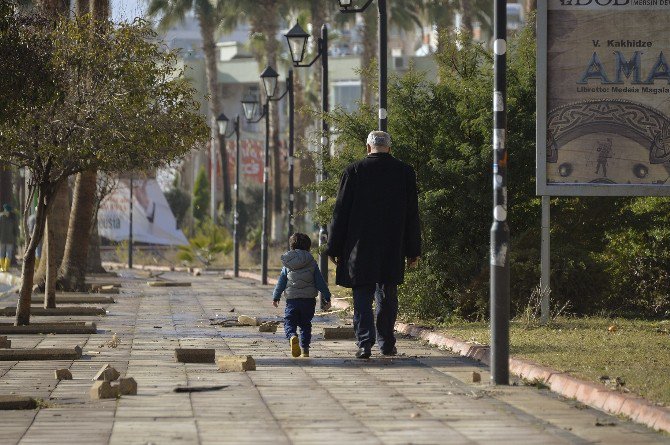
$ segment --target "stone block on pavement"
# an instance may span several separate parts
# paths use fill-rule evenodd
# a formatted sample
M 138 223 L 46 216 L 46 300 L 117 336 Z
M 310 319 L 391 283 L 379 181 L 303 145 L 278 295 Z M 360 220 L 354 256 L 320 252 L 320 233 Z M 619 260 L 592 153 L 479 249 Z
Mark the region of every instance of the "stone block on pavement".
M 255 361 L 251 356 L 225 356 L 218 359 L 218 367 L 219 371 L 224 372 L 237 372 L 252 371 L 256 370 L 256 366 Z
M 253 317 L 245 315 L 240 315 L 238 318 L 238 322 L 240 325 L 247 326 L 258 326 L 259 324 L 257 317 Z
M 72 380 L 73 377 L 71 371 L 68 369 L 59 369 L 55 370 L 55 379 L 59 380 Z
M 472 382 L 475 383 L 480 383 L 481 381 L 481 374 L 478 372 L 473 371 L 472 374 Z
M 60 348 L 8 349 L 0 349 L 0 361 L 40 360 L 76 360 L 82 357 L 82 349 L 77 345 L 75 348 Z
M 337 327 L 324 327 L 324 339 L 329 340 L 338 340 L 355 339 L 355 332 L 353 327 L 343 326 Z
M 0 348 L 6 349 L 11 348 L 11 340 L 9 340 L 8 341 L 7 336 L 0 336 Z
M 118 391 L 120 395 L 137 395 L 137 390 L 138 388 L 137 383 L 134 378 L 120 378 L 118 385 Z
M 120 377 L 120 373 L 114 368 L 108 364 L 104 364 L 92 380 L 101 381 L 105 381 L 110 382 L 116 380 Z
M 26 410 L 35 409 L 37 405 L 36 400 L 30 397 L 21 396 L 13 395 L 0 395 L 0 410 Z
M 176 348 L 175 351 L 175 357 L 177 362 L 186 363 L 215 363 L 215 349 L 207 349 L 185 348 Z
M 269 322 L 265 322 L 260 324 L 259 328 L 259 332 L 264 332 L 275 333 L 277 330 L 277 324 L 275 323 Z
M 116 398 L 119 394 L 118 389 L 115 385 L 114 388 L 109 381 L 96 381 L 93 385 L 90 390 L 90 397 L 94 400 Z

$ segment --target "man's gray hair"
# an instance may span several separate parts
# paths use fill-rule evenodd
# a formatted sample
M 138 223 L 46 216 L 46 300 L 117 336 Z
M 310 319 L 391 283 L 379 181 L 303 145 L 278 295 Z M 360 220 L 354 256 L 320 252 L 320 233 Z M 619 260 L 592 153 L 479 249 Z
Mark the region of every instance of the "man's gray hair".
M 367 144 L 374 147 L 391 147 L 391 136 L 387 133 L 383 131 L 373 131 L 369 133 L 367 140 Z

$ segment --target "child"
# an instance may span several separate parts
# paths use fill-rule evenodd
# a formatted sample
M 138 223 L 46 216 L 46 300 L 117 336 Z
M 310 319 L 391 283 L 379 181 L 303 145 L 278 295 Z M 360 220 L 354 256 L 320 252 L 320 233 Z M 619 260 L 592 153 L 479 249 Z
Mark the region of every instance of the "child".
M 321 292 L 323 300 L 321 307 L 325 310 L 330 308 L 331 294 L 314 258 L 309 251 L 311 244 L 311 239 L 304 233 L 294 233 L 289 240 L 290 250 L 283 254 L 281 258 L 283 266 L 276 286 L 273 293 L 273 305 L 277 308 L 282 294 L 286 293 L 286 303 L 284 325 L 285 334 L 289 341 L 293 357 L 309 357 L 309 349 L 311 338 L 312 319 L 315 313 L 317 293 Z M 300 328 L 300 339 L 298 339 L 298 328 Z

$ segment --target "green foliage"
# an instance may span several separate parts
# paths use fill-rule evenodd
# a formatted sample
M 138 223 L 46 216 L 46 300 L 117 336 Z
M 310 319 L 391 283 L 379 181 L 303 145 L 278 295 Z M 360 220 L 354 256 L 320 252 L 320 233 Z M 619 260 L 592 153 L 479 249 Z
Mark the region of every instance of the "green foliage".
M 209 220 L 199 226 L 194 237 L 189 240 L 189 246 L 179 246 L 178 259 L 191 264 L 197 261 L 206 267 L 211 265 L 218 255 L 231 253 L 233 246 L 233 241 L 226 229 L 213 223 Z
M 488 50 L 462 33 L 443 36 L 441 50 L 436 56 L 439 72 L 438 81 L 428 81 L 423 73 L 411 69 L 405 76 L 392 78 L 389 84 L 389 130 L 393 138 L 393 155 L 412 165 L 417 172 L 423 239 L 423 258 L 418 269 L 407 271 L 406 285 L 401 288 L 401 309 L 404 314 L 425 319 L 437 317 L 450 318 L 483 319 L 488 316 L 489 292 L 489 232 L 492 220 L 491 127 L 492 56 Z M 611 313 L 668 316 L 670 305 L 670 247 L 670 201 L 660 198 L 555 198 L 552 203 L 552 305 L 582 314 Z M 523 313 L 532 303 L 534 290 L 539 284 L 540 228 L 540 199 L 535 196 L 535 43 L 531 25 L 510 42 L 508 68 L 509 219 L 512 235 L 511 266 L 511 299 L 513 315 Z M 340 109 L 327 115 L 333 127 L 337 129 L 336 156 L 325 162 L 331 178 L 317 187 L 328 199 L 314 214 L 321 224 L 330 220 L 340 174 L 347 164 L 364 156 L 364 143 L 367 133 L 376 126 L 374 111 L 362 104 L 352 114 Z
M 0 122 L 14 114 L 20 111 L 21 105 L 37 106 L 49 100 L 55 92 L 55 73 L 51 70 L 50 61 L 53 50 L 52 42 L 47 36 L 34 30 L 48 25 L 48 21 L 44 18 L 36 16 L 26 17 L 15 14 L 15 4 L 8 0 L 0 0 L 0 65 L 3 69 L 0 79 Z
M 165 192 L 166 199 L 176 219 L 178 228 L 182 227 L 185 218 L 191 205 L 191 198 L 189 194 L 176 186 Z
M 92 23 L 88 16 L 61 20 L 47 26 L 35 15 L 27 23 L 19 24 L 18 34 L 25 37 L 23 43 L 47 60 L 47 75 L 44 80 L 54 92 L 37 106 L 26 100 L 16 101 L 10 118 L 0 124 L 0 161 L 29 168 L 36 183 L 46 186 L 58 183 L 73 174 L 90 169 L 112 172 L 155 168 L 178 159 L 206 137 L 207 129 L 197 103 L 193 100 L 194 90 L 178 70 L 176 52 L 166 51 L 149 24 L 138 19 L 134 23 L 102 26 Z M 39 45 L 30 46 L 33 41 L 49 41 L 50 47 L 46 51 Z
M 194 186 L 193 207 L 193 218 L 202 223 L 207 220 L 210 202 L 210 186 L 206 171 L 204 167 L 201 167 L 196 178 Z

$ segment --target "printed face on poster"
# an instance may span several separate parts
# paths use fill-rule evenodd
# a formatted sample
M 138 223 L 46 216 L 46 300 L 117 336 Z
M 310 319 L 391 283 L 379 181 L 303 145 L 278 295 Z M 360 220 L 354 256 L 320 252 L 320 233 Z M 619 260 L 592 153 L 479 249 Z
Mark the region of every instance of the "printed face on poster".
M 538 72 L 537 191 L 538 195 L 649 196 L 670 195 L 670 67 L 668 63 L 670 52 L 670 0 L 550 0 L 538 3 Z

